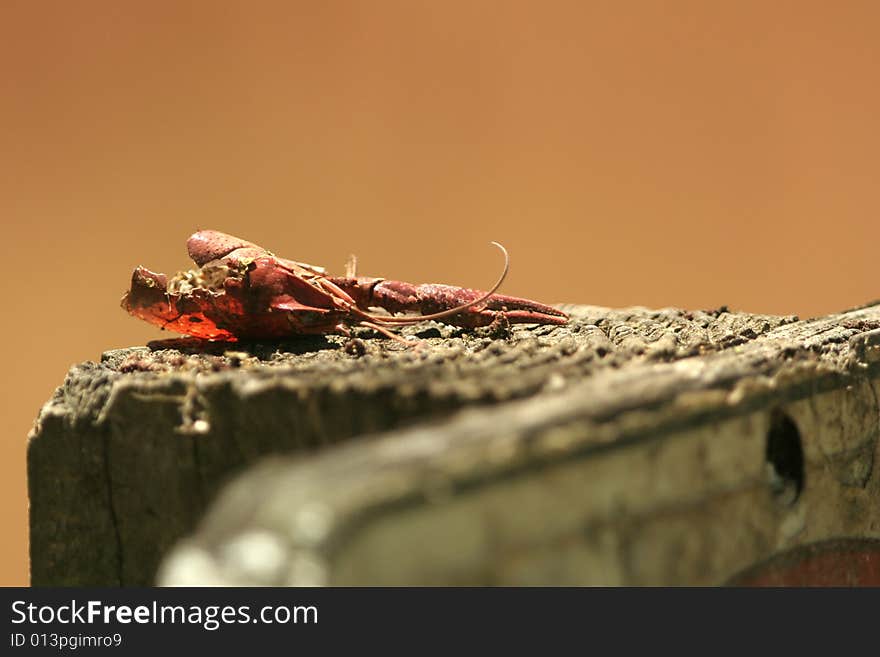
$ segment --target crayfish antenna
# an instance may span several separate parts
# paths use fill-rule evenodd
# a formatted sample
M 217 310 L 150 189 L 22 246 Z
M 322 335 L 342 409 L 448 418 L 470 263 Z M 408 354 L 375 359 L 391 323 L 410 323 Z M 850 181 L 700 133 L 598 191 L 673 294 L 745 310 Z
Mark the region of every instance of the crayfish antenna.
M 387 337 L 403 344 L 408 347 L 418 346 L 423 341 L 412 342 L 391 331 L 387 328 L 375 323 L 367 321 L 361 321 L 360 325 L 370 328 L 377 331 Z
M 504 246 L 498 242 L 494 241 L 489 243 L 501 250 L 505 260 L 503 271 L 496 282 L 489 291 L 477 299 L 444 311 L 413 317 L 381 317 L 363 313 L 369 319 L 374 322 L 379 322 L 387 324 L 409 324 L 416 323 L 428 320 L 434 320 L 439 319 L 457 314 L 479 305 L 487 301 L 500 287 L 506 278 L 509 271 L 509 266 L 510 260 L 508 252 Z

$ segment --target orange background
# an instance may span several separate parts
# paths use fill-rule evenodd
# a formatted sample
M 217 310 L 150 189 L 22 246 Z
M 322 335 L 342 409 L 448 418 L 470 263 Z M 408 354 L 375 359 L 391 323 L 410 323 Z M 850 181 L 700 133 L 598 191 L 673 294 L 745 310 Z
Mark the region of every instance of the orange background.
M 221 229 L 263 244 L 281 255 L 341 270 L 348 253 L 357 252 L 363 274 L 484 287 L 493 280 L 501 263 L 486 242 L 499 239 L 512 253 L 512 270 L 503 291 L 547 302 L 734 308 L 773 313 L 821 314 L 880 297 L 877 263 L 880 131 L 880 2 L 649 1 L 597 2 L 388 2 L 47 2 L 7 0 L 0 5 L 0 215 L 3 221 L 3 383 L 1 584 L 26 584 L 25 437 L 33 419 L 72 363 L 164 335 L 125 315 L 117 305 L 135 264 L 170 273 L 187 265 L 183 241 L 197 226 Z

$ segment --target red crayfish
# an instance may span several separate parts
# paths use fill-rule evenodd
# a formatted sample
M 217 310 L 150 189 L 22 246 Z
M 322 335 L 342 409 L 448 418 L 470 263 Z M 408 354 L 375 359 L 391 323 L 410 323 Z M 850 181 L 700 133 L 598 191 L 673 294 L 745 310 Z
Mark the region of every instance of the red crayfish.
M 349 325 L 367 326 L 395 339 L 402 340 L 388 329 L 427 320 L 437 320 L 463 327 L 486 326 L 499 319 L 514 323 L 565 324 L 569 317 L 559 310 L 530 300 L 494 294 L 508 271 L 507 251 L 498 243 L 505 257 L 504 272 L 489 292 L 438 284 L 415 284 L 378 278 L 357 277 L 351 261 L 345 277 L 328 276 L 323 268 L 278 257 L 256 244 L 214 230 L 200 230 L 187 240 L 188 253 L 199 269 L 179 273 L 171 277 L 139 267 L 134 270 L 130 289 L 122 299 L 122 307 L 131 314 L 164 329 L 208 340 L 277 339 L 302 334 L 349 334 Z M 376 308 L 384 309 L 387 314 L 372 312 Z

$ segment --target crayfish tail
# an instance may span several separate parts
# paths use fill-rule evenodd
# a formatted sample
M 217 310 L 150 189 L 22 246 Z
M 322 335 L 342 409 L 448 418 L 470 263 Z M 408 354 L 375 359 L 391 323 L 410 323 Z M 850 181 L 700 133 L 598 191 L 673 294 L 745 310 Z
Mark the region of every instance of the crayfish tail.
M 401 313 L 413 316 L 408 318 L 395 318 L 394 323 L 417 322 L 434 315 L 446 312 L 472 302 L 476 305 L 438 319 L 442 322 L 463 327 L 477 327 L 490 325 L 501 312 L 510 323 L 565 324 L 568 320 L 568 315 L 558 309 L 531 300 L 503 295 L 493 294 L 479 302 L 487 294 L 482 291 L 440 284 L 424 284 L 418 285 L 405 282 L 376 279 L 347 279 L 351 282 L 344 288 L 356 299 L 358 307 L 365 310 L 376 306 L 393 314 Z

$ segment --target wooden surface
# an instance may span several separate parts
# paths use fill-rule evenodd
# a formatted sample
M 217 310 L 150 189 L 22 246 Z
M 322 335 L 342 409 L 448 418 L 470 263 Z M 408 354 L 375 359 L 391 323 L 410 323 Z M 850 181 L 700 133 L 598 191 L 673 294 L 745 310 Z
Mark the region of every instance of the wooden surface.
M 880 305 L 814 320 L 698 311 L 566 307 L 574 319 L 564 327 L 514 327 L 509 333 L 467 332 L 432 323 L 411 328 L 428 343 L 419 351 L 363 334 L 366 353 L 342 348 L 344 339 L 310 339 L 278 345 L 213 346 L 214 354 L 181 342 L 178 349 L 137 348 L 106 353 L 101 363 L 76 366 L 41 414 L 28 448 L 33 584 L 141 584 L 160 583 L 318 584 L 720 584 L 786 550 L 839 537 L 880 538 L 880 478 L 874 465 L 880 428 Z

